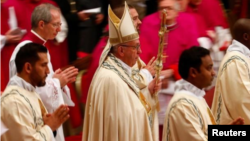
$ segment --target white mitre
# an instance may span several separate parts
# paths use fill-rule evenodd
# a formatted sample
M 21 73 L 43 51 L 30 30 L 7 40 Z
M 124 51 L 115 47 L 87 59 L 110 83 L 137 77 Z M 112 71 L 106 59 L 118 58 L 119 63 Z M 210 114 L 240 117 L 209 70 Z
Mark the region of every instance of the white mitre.
M 110 6 L 110 4 L 108 9 L 109 21 L 109 36 L 110 44 L 112 45 L 116 45 L 122 43 L 128 42 L 137 39 L 139 39 L 139 36 L 137 31 L 133 23 L 133 21 L 131 17 L 129 12 L 129 8 L 125 0 L 125 6 L 122 18 L 120 19 L 118 18 L 112 10 Z
M 108 9 L 109 23 L 109 40 L 103 51 L 99 61 L 99 65 L 101 65 L 103 61 L 104 61 L 110 50 L 112 46 L 118 45 L 119 44 L 124 43 L 138 39 L 139 39 L 139 35 L 133 23 L 133 21 L 131 17 L 129 12 L 129 8 L 125 0 L 125 6 L 122 18 L 120 19 L 117 17 L 109 5 Z

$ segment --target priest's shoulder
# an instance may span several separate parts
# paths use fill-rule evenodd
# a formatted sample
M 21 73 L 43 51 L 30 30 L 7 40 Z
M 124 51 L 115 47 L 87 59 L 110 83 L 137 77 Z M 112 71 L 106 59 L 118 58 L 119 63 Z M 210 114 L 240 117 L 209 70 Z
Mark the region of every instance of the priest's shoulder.
M 187 106 L 189 107 L 190 105 L 194 105 L 195 101 L 196 103 L 196 99 L 195 97 L 184 92 L 176 92 L 172 98 L 170 104 L 171 102 L 171 107 L 175 107 L 179 105 L 180 106 L 183 108 L 185 108 Z
M 23 94 L 24 90 L 24 89 L 18 86 L 10 85 L 12 86 L 7 86 L 3 93 L 2 93 L 1 97 L 1 101 L 2 101 L 10 96 L 13 97 L 14 95 L 14 97 L 18 96 L 19 97 L 22 92 Z
M 0 105 L 4 102 L 5 104 L 8 103 L 12 105 L 13 103 L 11 102 L 15 101 L 17 101 L 15 102 L 22 100 L 17 97 L 23 96 L 22 95 L 22 94 L 24 90 L 24 89 L 17 86 L 7 86 L 0 98 Z
M 238 63 L 241 62 L 244 64 L 247 62 L 248 62 L 249 58 L 247 57 L 243 54 L 237 51 L 230 51 L 232 52 L 227 52 L 225 56 L 224 57 L 222 62 L 228 63 L 229 62 L 233 61 L 233 60 Z

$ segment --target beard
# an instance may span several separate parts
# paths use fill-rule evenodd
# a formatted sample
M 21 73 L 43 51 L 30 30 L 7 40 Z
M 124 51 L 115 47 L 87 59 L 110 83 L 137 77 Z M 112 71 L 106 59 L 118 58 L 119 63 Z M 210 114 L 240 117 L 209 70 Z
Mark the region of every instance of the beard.
M 35 72 L 31 73 L 30 81 L 31 79 L 32 81 L 32 82 L 36 87 L 40 87 L 45 86 L 46 82 L 45 82 L 47 75 L 44 77 L 38 76 L 40 75 L 36 72 Z
M 37 80 L 37 87 L 41 87 L 46 85 L 46 81 L 45 81 L 47 76 L 47 74 L 44 78 L 44 79 Z
M 46 82 L 45 81 L 41 81 L 37 83 L 37 87 L 40 87 L 45 86 Z

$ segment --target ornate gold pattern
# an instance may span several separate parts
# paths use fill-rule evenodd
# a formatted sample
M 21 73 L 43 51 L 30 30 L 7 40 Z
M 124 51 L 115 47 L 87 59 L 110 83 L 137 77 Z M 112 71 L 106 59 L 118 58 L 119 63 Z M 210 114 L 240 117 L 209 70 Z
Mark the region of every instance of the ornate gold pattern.
M 207 106 L 207 111 L 209 115 L 211 121 L 213 125 L 216 125 L 216 122 L 213 115 L 212 114 L 209 108 Z
M 123 39 L 119 40 L 119 38 L 110 38 L 110 43 L 113 44 L 123 43 L 131 41 L 135 39 L 135 38 L 139 38 L 139 37 L 138 33 L 133 33 L 135 34 L 128 35 L 121 38 Z
M 162 61 L 163 57 L 164 59 L 163 52 L 164 45 L 168 44 L 164 42 L 165 36 L 167 31 L 166 26 L 166 19 L 167 13 L 166 15 L 166 11 L 165 9 L 163 10 L 161 16 L 162 14 L 161 27 L 159 33 L 159 43 L 158 52 L 156 60 L 156 68 L 155 66 L 156 74 L 156 84 L 158 84 L 159 76 L 160 78 L 160 73 L 163 67 Z M 160 111 L 160 107 L 158 98 L 158 94 L 156 93 L 158 93 L 157 91 L 154 95 L 156 102 L 157 103 L 156 106 L 157 111 Z
M 142 93 L 140 91 L 139 98 L 140 100 L 147 112 L 148 115 L 151 111 L 151 107 L 149 103 L 148 105 L 148 101 L 147 103 L 146 99 Z

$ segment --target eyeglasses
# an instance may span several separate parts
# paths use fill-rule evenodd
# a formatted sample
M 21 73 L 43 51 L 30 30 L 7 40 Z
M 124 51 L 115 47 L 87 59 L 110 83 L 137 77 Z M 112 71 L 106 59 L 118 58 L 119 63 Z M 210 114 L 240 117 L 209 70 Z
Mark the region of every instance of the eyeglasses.
M 42 21 L 46 24 L 51 24 L 54 28 L 58 28 L 63 24 L 59 22 L 56 23 L 48 22 L 44 20 Z
M 58 28 L 61 27 L 62 23 L 51 23 L 54 28 Z
M 58 28 L 63 24 L 61 23 L 48 23 L 51 24 L 54 28 Z
M 140 48 L 140 44 L 139 44 L 135 46 L 127 45 L 119 45 L 122 46 L 127 47 L 131 47 L 137 50 L 137 52 Z

